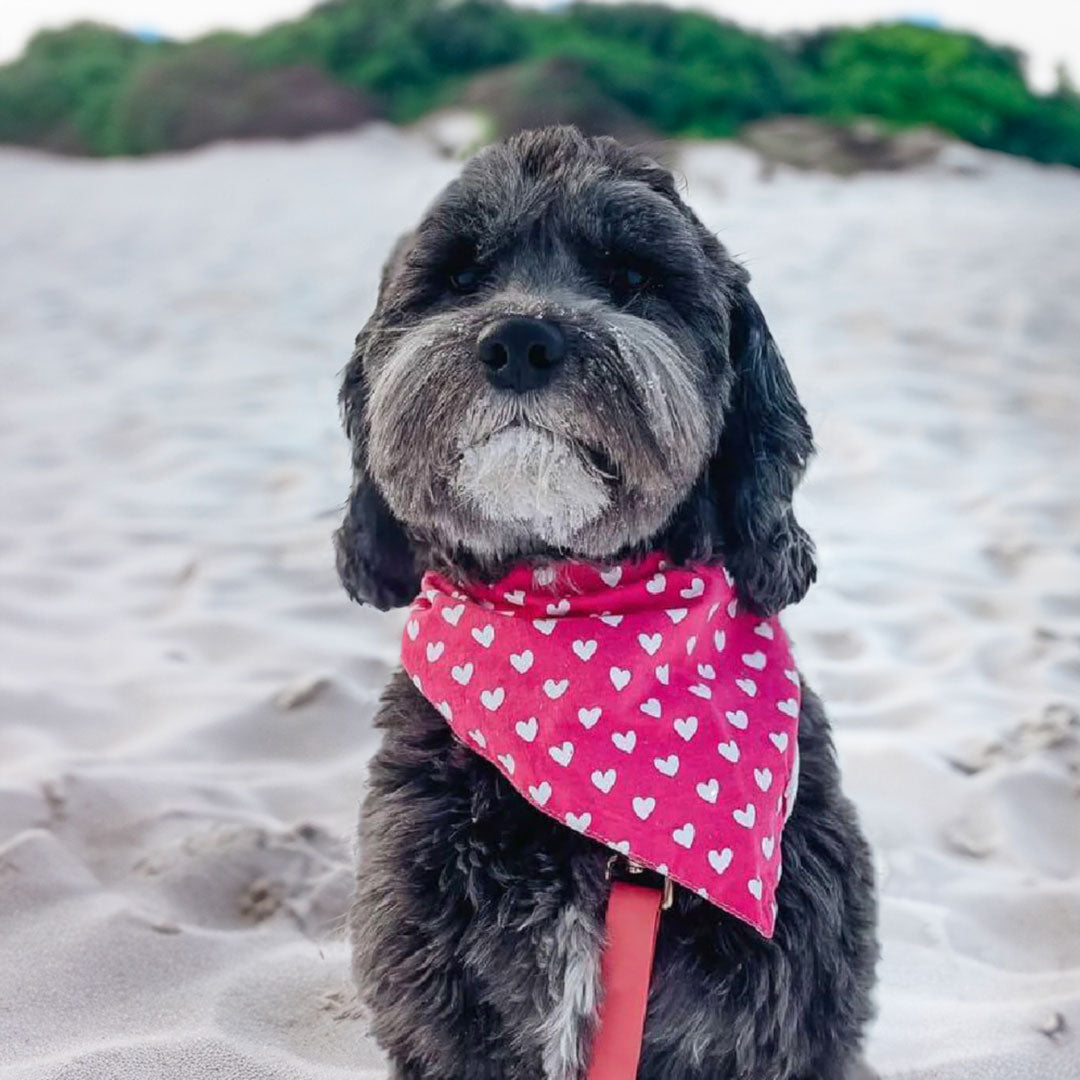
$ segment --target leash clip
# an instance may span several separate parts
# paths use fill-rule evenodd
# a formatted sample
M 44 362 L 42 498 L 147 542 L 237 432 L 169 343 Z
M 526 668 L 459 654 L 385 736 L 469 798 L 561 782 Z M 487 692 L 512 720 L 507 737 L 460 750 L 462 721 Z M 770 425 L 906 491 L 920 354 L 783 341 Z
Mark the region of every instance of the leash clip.
M 662 895 L 660 907 L 662 912 L 672 908 L 674 897 L 674 885 L 670 877 L 658 873 L 626 856 L 614 854 L 609 857 L 606 865 L 605 876 L 607 881 L 626 880 L 634 884 L 649 885 L 651 882 L 634 880 L 644 874 L 660 878 Z

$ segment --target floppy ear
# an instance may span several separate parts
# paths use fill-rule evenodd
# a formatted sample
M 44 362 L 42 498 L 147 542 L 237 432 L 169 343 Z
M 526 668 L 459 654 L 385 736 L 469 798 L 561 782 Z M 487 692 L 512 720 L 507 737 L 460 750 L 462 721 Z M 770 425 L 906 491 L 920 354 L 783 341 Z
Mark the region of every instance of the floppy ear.
M 734 369 L 734 382 L 725 425 L 710 470 L 723 539 L 724 560 L 744 603 L 760 614 L 773 614 L 801 599 L 816 576 L 813 544 L 792 513 L 792 496 L 813 451 L 812 433 L 785 363 L 769 331 L 762 312 L 743 283 L 735 287 L 728 353 Z
M 369 473 L 367 462 L 367 441 L 366 420 L 367 386 L 364 370 L 364 355 L 379 312 L 357 337 L 356 348 L 348 365 L 339 398 L 346 433 L 352 444 L 353 481 L 343 522 L 334 535 L 337 572 L 351 599 L 385 610 L 410 603 L 419 590 L 421 572 L 417 565 L 414 548 L 402 525 L 393 514 Z M 403 237 L 397 244 L 383 272 L 379 300 L 380 308 L 394 266 L 403 251 L 407 237 Z

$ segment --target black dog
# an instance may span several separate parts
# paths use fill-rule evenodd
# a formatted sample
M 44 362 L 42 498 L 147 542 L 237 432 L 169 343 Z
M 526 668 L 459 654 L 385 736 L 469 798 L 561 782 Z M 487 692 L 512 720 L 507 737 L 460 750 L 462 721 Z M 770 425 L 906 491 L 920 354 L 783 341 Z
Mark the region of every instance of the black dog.
M 528 133 L 479 153 L 396 249 L 384 273 L 377 310 L 360 335 L 341 390 L 345 424 L 354 448 L 355 479 L 344 524 L 336 536 L 339 571 L 350 596 L 384 609 L 409 603 L 429 566 L 459 579 L 493 580 L 518 561 L 574 557 L 604 562 L 662 549 L 675 561 L 723 561 L 746 607 L 767 615 L 799 600 L 816 576 L 812 544 L 791 513 L 791 496 L 812 450 L 811 432 L 781 356 L 747 287 L 748 276 L 681 201 L 671 175 L 655 162 L 614 142 L 559 128 Z M 400 1080 L 576 1080 L 584 1075 L 597 1007 L 608 851 L 529 806 L 497 771 L 453 738 L 445 722 L 399 670 L 385 692 L 377 723 L 384 731 L 362 817 L 358 892 L 351 918 L 355 977 Z M 856 1068 L 877 956 L 871 863 L 851 805 L 842 794 L 827 720 L 816 697 L 804 688 L 800 727 L 801 772 L 795 809 L 784 831 L 777 931 L 772 941 L 683 889 L 661 923 L 639 1076 L 653 1080 L 841 1080 Z

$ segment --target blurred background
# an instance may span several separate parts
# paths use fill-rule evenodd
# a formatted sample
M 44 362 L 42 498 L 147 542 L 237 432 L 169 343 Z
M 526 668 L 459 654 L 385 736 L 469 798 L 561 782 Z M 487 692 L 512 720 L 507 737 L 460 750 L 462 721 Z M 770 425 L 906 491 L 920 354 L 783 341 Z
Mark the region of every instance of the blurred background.
M 492 0 L 186 0 L 7 0 L 0 18 L 0 1072 L 1 1080 L 377 1080 L 386 1074 L 352 994 L 343 922 L 352 887 L 353 837 L 380 690 L 396 663 L 402 618 L 350 605 L 335 578 L 330 540 L 349 488 L 349 456 L 335 407 L 341 369 L 372 306 L 383 258 L 475 147 L 524 127 L 567 121 L 653 149 L 673 168 L 689 203 L 744 265 L 814 423 L 819 450 L 799 494 L 798 514 L 819 545 L 820 581 L 786 618 L 804 674 L 829 705 L 845 781 L 874 847 L 881 897 L 882 974 L 868 1060 L 885 1080 L 1074 1080 L 1080 1073 L 1080 443 L 1080 5 L 1049 2 L 815 0 L 668 5 L 499 3 Z
M 876 0 L 701 4 L 702 11 L 633 4 L 510 4 L 492 0 L 338 0 L 311 8 L 285 0 L 231 0 L 174 5 L 126 0 L 50 0 L 7 4 L 0 51 L 13 59 L 0 70 L 0 141 L 87 155 L 141 154 L 190 148 L 216 139 L 298 135 L 346 129 L 376 118 L 407 124 L 434 110 L 457 104 L 483 112 L 488 137 L 546 122 L 576 122 L 588 130 L 674 137 L 730 136 L 750 132 L 777 116 L 797 116 L 840 125 L 871 116 L 887 131 L 927 124 L 974 144 L 1049 162 L 1080 164 L 1080 108 L 1070 70 L 1080 58 L 1079 9 L 1047 0 L 1015 7 L 948 0 L 914 14 Z

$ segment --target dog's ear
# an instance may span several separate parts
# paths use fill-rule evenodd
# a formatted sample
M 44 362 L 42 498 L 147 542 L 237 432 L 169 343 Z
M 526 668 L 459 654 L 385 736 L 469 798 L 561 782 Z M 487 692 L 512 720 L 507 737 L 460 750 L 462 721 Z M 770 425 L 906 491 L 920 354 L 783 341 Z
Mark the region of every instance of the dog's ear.
M 405 250 L 409 236 L 399 239 L 383 271 L 376 313 L 357 337 L 356 348 L 347 367 L 339 399 L 346 433 L 352 444 L 353 480 L 344 519 L 334 536 L 337 569 L 341 582 L 352 599 L 386 610 L 409 603 L 419 590 L 421 571 L 417 565 L 414 547 L 401 524 L 393 514 L 370 474 L 367 463 L 367 384 L 364 369 L 365 354 L 370 342 L 378 334 L 378 321 L 395 265 Z
M 813 451 L 812 433 L 787 368 L 759 308 L 743 281 L 734 288 L 728 351 L 734 374 L 730 403 L 716 454 L 709 469 L 723 540 L 723 557 L 744 603 L 760 614 L 773 614 L 801 599 L 817 575 L 813 544 L 792 513 L 792 496 Z

